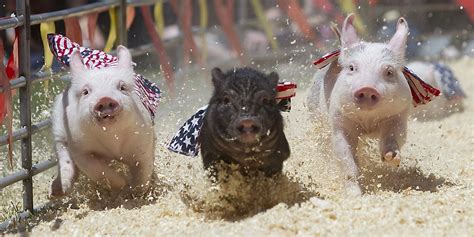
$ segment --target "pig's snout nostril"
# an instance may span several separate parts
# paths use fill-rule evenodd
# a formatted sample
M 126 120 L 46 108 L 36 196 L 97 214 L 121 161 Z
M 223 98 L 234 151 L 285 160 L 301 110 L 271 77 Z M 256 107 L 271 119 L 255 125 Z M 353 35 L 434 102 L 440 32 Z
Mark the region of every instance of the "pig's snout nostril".
M 354 93 L 354 99 L 358 104 L 365 105 L 370 105 L 368 106 L 375 105 L 380 99 L 380 95 L 378 91 L 374 88 L 370 87 L 365 87 L 358 90 Z
M 109 108 L 114 109 L 116 109 L 118 107 L 118 103 L 116 102 L 110 102 L 109 104 Z
M 237 126 L 237 130 L 241 133 L 257 133 L 259 132 L 261 128 L 260 127 L 254 120 L 250 119 L 245 119 L 241 121 L 240 121 L 238 125 Z
M 107 115 L 112 115 L 118 112 L 118 111 L 120 107 L 119 103 L 111 98 L 107 97 L 102 97 L 97 103 L 94 108 L 94 111 L 97 113 Z

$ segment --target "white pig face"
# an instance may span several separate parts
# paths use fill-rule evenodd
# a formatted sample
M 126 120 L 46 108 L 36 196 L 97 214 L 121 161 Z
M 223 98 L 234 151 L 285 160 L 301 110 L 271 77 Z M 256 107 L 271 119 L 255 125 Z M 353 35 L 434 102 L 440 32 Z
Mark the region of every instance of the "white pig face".
M 102 69 L 86 69 L 83 64 L 80 55 L 77 51 L 73 53 L 70 64 L 71 68 L 72 78 L 69 98 L 73 98 L 74 106 L 77 106 L 77 115 L 81 121 L 89 123 L 92 122 L 100 126 L 106 126 L 119 123 L 125 123 L 129 120 L 133 119 L 134 102 L 133 95 L 134 80 L 131 56 L 128 50 L 124 47 L 118 47 L 118 62 L 117 66 L 101 68 Z
M 342 69 L 336 82 L 334 89 L 336 100 L 341 108 L 347 112 L 362 111 L 365 113 L 374 113 L 388 115 L 392 115 L 408 108 L 411 104 L 411 94 L 408 83 L 402 73 L 405 52 L 406 38 L 408 31 L 407 23 L 402 19 L 398 22 L 397 31 L 389 43 L 369 43 L 360 41 L 352 24 L 352 18 L 348 18 L 345 22 L 341 36 L 342 44 L 343 48 L 339 60 Z

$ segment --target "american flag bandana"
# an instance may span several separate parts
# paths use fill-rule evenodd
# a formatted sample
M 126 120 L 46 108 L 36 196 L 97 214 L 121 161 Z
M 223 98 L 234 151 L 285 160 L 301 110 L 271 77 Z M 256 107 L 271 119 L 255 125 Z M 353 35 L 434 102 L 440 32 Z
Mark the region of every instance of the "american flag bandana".
M 429 102 L 436 96 L 440 96 L 440 91 L 436 88 L 428 84 L 422 80 L 412 71 L 406 67 L 404 67 L 402 72 L 409 85 L 411 91 L 412 97 L 412 102 L 415 107 L 421 104 L 425 104 Z M 313 63 L 318 69 L 322 69 L 333 62 L 338 59 L 341 51 L 340 50 L 336 50 L 332 52 L 327 54 L 326 54 L 317 60 Z
M 442 93 L 448 100 L 452 100 L 464 98 L 466 97 L 466 95 L 459 82 L 452 71 L 447 65 L 440 63 L 433 63 L 435 74 L 436 79 L 440 87 L 441 87 Z
M 195 114 L 184 123 L 172 139 L 167 148 L 171 151 L 181 154 L 194 157 L 198 155 L 200 145 L 198 141 L 199 134 L 203 124 L 203 120 L 207 109 L 207 105 L 197 110 Z M 291 108 L 291 97 L 295 96 L 297 85 L 291 82 L 279 82 L 276 89 L 277 93 L 276 99 L 280 110 L 285 112 L 289 112 Z
M 69 66 L 71 56 L 74 50 L 79 50 L 84 64 L 88 69 L 96 68 L 100 68 L 112 66 L 116 66 L 118 61 L 117 57 L 106 53 L 103 51 L 83 47 L 60 34 L 47 34 L 50 50 L 59 62 L 66 66 Z M 161 92 L 156 84 L 146 79 L 142 75 L 134 73 L 135 84 L 134 91 L 139 97 L 143 104 L 149 112 L 153 121 L 157 110 L 158 103 L 161 97 Z

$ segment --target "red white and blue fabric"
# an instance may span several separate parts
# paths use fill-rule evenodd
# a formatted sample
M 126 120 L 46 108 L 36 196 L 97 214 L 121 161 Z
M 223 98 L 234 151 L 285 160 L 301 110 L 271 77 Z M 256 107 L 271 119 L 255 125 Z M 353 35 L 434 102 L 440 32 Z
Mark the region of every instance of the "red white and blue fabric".
M 181 154 L 194 157 L 198 155 L 200 145 L 198 141 L 198 138 L 203 124 L 203 120 L 207 109 L 207 104 L 205 107 L 199 108 L 197 112 L 182 125 L 169 144 L 167 148 L 171 151 Z M 291 97 L 295 96 L 297 85 L 291 82 L 280 82 L 277 86 L 277 94 L 276 99 L 280 110 L 286 112 L 290 111 L 291 107 Z
M 84 65 L 89 69 L 96 68 L 100 68 L 112 66 L 116 66 L 118 61 L 117 57 L 106 53 L 100 50 L 83 47 L 60 34 L 47 34 L 50 50 L 59 62 L 66 66 L 69 66 L 71 54 L 77 49 L 81 54 Z M 161 97 L 161 92 L 156 84 L 148 80 L 141 75 L 134 73 L 135 84 L 134 91 L 139 97 L 143 104 L 149 112 L 152 119 L 153 120 L 157 111 L 158 104 Z
M 446 65 L 442 63 L 433 63 L 435 74 L 436 79 L 440 87 L 441 87 L 442 93 L 448 100 L 452 100 L 461 99 L 466 97 L 466 95 L 459 82 L 450 68 Z
M 412 102 L 415 107 L 421 104 L 425 104 L 431 101 L 435 97 L 440 95 L 440 90 L 430 85 L 422 80 L 412 71 L 406 67 L 404 67 L 402 72 L 409 85 L 411 91 L 412 97 Z M 318 69 L 322 69 L 333 62 L 337 60 L 340 54 L 340 50 L 336 50 L 332 52 L 324 55 L 313 63 Z

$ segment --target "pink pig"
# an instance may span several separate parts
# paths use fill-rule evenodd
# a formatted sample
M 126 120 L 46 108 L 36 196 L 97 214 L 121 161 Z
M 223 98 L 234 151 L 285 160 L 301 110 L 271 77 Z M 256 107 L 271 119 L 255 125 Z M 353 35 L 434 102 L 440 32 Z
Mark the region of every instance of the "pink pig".
M 403 66 L 405 62 L 405 51 L 408 32 L 408 26 L 404 17 L 398 20 L 396 32 L 388 43 L 377 43 L 365 42 L 360 40 L 353 25 L 354 15 L 352 14 L 345 19 L 341 34 L 341 53 L 338 60 L 333 62 L 326 68 L 317 72 L 314 77 L 314 83 L 310 91 L 308 99 L 308 108 L 316 115 L 327 116 L 332 130 L 332 140 L 335 156 L 338 160 L 349 192 L 361 196 L 361 189 L 358 183 L 359 169 L 355 155 L 358 144 L 359 137 L 365 135 L 379 139 L 379 149 L 382 160 L 388 164 L 398 166 L 401 158 L 400 149 L 404 144 L 406 139 L 407 121 L 412 101 L 409 85 L 402 73 Z
M 58 158 L 58 175 L 51 185 L 50 196 L 63 196 L 70 191 L 79 171 L 92 180 L 108 186 L 113 190 L 120 190 L 125 188 L 145 185 L 152 177 L 154 165 L 155 134 L 151 117 L 134 90 L 134 75 L 130 52 L 124 46 L 118 46 L 118 65 L 99 69 L 87 69 L 83 64 L 80 53 L 76 51 L 72 54 L 70 64 L 72 77 L 71 84 L 64 92 L 57 96 L 53 107 L 52 124 L 56 154 Z M 129 167 L 131 177 L 126 177 L 110 166 L 112 160 L 123 163 Z

